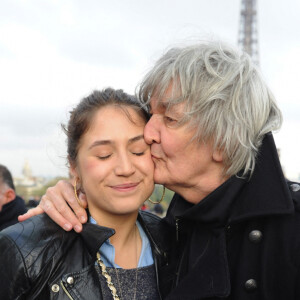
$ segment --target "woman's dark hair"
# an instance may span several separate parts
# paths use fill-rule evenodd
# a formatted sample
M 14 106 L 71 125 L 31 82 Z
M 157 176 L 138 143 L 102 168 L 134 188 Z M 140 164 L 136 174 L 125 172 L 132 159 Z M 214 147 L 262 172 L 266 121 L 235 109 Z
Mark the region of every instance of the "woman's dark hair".
M 67 136 L 67 149 L 69 161 L 70 162 L 75 164 L 77 156 L 81 137 L 85 134 L 90 127 L 94 115 L 99 109 L 109 105 L 114 105 L 119 108 L 122 109 L 129 119 L 134 122 L 126 108 L 129 107 L 133 108 L 146 123 L 149 119 L 149 115 L 142 105 L 134 96 L 127 94 L 120 89 L 118 91 L 111 88 L 107 88 L 100 91 L 96 90 L 88 96 L 82 99 L 78 105 L 70 112 L 70 118 L 67 126 L 62 125 L 62 127 Z

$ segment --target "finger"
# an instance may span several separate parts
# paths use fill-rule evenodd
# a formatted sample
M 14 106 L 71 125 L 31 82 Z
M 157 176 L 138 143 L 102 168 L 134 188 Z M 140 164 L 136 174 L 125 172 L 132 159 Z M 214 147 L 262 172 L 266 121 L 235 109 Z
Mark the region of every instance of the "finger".
M 86 209 L 88 207 L 87 198 L 86 200 L 86 195 L 82 193 L 80 193 L 79 196 L 79 198 L 83 207 Z
M 38 204 L 38 206 L 27 211 L 25 214 L 21 215 L 18 216 L 18 221 L 21 222 L 22 222 L 34 216 L 44 213 L 44 211 Z
M 62 181 L 57 184 L 57 186 L 62 192 L 62 197 L 67 201 L 69 205 L 72 209 L 80 222 L 83 223 L 87 222 L 87 214 L 85 208 L 86 210 L 87 205 L 86 196 L 80 192 L 79 197 L 80 205 L 75 197 L 74 188 L 70 182 Z M 67 216 L 63 215 L 65 218 L 69 220 Z
M 56 223 L 66 231 L 70 231 L 71 229 L 76 227 L 76 231 L 80 232 L 82 228 L 82 226 L 72 211 L 68 206 L 64 200 L 59 201 L 60 198 L 58 198 L 54 199 L 53 196 L 51 201 L 50 201 L 45 194 L 41 199 L 40 204 L 45 213 Z M 55 205 L 54 205 L 52 201 L 55 201 Z M 67 218 L 63 217 L 67 215 Z
M 82 224 L 86 223 L 87 221 L 87 214 L 86 209 L 88 206 L 85 194 L 80 193 L 79 196 L 79 200 L 82 206 L 77 206 L 73 209 L 76 215 Z
M 75 197 L 73 186 L 71 185 L 69 181 L 61 180 L 56 184 L 56 186 L 48 188 L 44 200 L 42 204 L 46 203 L 46 200 L 48 200 L 54 205 L 50 205 L 50 209 L 49 214 L 47 213 L 52 219 L 57 220 L 61 220 L 66 219 L 67 223 L 63 225 L 66 226 L 69 224 L 79 233 L 82 229 L 81 223 L 79 221 L 76 216 L 78 216 L 83 223 L 87 221 L 87 215 L 84 208 L 80 207 Z M 62 225 L 59 223 L 60 227 Z

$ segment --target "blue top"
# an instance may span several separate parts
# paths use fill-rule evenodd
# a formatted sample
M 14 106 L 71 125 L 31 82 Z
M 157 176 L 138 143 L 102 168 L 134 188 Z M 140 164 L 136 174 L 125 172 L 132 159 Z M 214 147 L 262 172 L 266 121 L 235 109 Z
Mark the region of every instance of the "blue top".
M 140 234 L 142 242 L 142 248 L 137 268 L 138 267 L 145 267 L 153 264 L 154 262 L 152 254 L 152 252 L 149 240 L 142 227 L 139 223 L 140 222 L 136 221 L 136 224 Z M 115 261 L 115 249 L 114 247 L 110 242 L 108 238 L 101 246 L 99 250 L 100 251 L 101 259 L 105 265 L 105 266 L 109 267 L 122 268 L 116 264 Z M 94 224 L 98 224 L 92 216 L 90 216 L 90 223 Z

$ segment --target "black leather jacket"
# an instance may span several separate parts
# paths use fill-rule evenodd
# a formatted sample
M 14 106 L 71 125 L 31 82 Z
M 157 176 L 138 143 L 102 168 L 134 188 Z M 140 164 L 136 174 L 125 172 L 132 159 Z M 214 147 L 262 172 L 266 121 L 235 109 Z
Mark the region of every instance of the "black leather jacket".
M 0 234 L 0 279 L 0 300 L 35 299 L 65 299 L 78 299 L 99 300 L 103 299 L 98 275 L 95 265 L 96 253 L 103 242 L 115 233 L 113 229 L 107 228 L 92 224 L 84 224 L 82 233 L 78 234 L 73 231 L 67 233 L 45 215 L 40 215 L 5 229 Z M 165 242 L 166 230 L 159 218 L 151 213 L 141 212 L 138 218 L 150 241 L 155 263 L 158 286 L 159 288 L 159 280 L 158 267 L 166 263 Z

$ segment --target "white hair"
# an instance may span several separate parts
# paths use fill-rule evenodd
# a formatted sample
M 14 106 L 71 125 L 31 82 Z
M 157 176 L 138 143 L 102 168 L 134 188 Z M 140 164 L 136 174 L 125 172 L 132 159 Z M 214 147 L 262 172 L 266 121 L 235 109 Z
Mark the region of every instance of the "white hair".
M 223 151 L 224 172 L 226 176 L 232 176 L 242 171 L 241 175 L 252 174 L 255 166 L 255 159 L 265 134 L 269 132 L 280 128 L 282 121 L 282 116 L 274 97 L 264 81 L 257 67 L 252 61 L 249 55 L 220 42 L 203 42 L 197 44 L 179 48 L 172 48 L 163 55 L 145 77 L 138 88 L 138 96 L 142 102 L 149 104 L 150 98 L 154 95 L 161 101 L 168 87 L 172 84 L 172 98 L 167 100 L 169 107 L 181 102 L 185 102 L 185 114 L 181 121 L 187 123 L 196 128 L 196 139 L 204 142 L 213 141 L 214 147 Z

